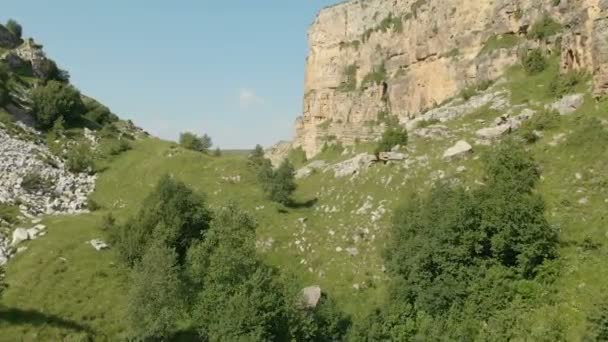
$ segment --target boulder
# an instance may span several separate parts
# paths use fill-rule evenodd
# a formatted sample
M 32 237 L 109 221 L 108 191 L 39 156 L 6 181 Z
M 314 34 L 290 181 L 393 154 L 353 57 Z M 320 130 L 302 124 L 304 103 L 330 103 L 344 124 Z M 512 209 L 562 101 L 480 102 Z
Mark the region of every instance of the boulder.
M 561 115 L 565 115 L 570 114 L 574 112 L 584 104 L 584 94 L 574 94 L 565 96 L 556 102 L 551 105 L 550 108 L 557 110 Z
M 94 239 L 89 242 L 93 247 L 95 250 L 99 251 L 104 250 L 109 248 L 109 245 L 103 241 L 99 239 Z
M 322 292 L 320 287 L 316 285 L 314 286 L 307 287 L 302 290 L 303 304 L 304 304 L 306 308 L 310 308 L 312 309 L 316 308 L 316 307 L 320 301 Z
M 483 128 L 477 131 L 476 130 L 476 135 L 484 139 L 492 139 L 500 137 L 509 133 L 510 133 L 512 128 L 510 124 L 506 123 L 508 124 L 503 124 L 498 126 L 492 127 Z
M 396 152 L 382 152 L 380 153 L 379 154 L 379 159 L 383 161 L 401 161 L 406 159 L 407 158 L 407 154 Z
M 358 155 L 351 159 L 344 161 L 340 163 L 336 164 L 332 167 L 336 178 L 351 176 L 358 174 L 360 170 L 368 167 L 372 165 L 376 160 L 375 156 L 367 153 L 363 153 Z
M 322 160 L 318 160 L 310 163 L 304 167 L 296 171 L 295 176 L 296 180 L 297 179 L 305 178 L 313 174 L 314 171 L 323 169 L 327 166 L 327 162 L 326 162 Z
M 15 246 L 21 243 L 21 242 L 26 241 L 29 239 L 29 234 L 27 230 L 23 228 L 18 228 L 13 231 L 12 238 L 11 246 Z
M 467 153 L 469 153 L 473 151 L 473 149 L 471 145 L 465 141 L 464 140 L 460 140 L 453 146 L 446 150 L 443 156 L 443 158 L 451 158 L 461 156 Z

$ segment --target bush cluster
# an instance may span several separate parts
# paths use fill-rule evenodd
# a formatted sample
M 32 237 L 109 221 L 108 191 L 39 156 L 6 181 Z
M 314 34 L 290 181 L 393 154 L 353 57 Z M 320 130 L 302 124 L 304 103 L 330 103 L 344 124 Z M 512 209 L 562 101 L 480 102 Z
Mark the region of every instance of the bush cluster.
M 547 59 L 541 49 L 535 49 L 529 52 L 528 52 L 523 56 L 522 61 L 522 65 L 527 74 L 530 75 L 538 74 L 546 69 L 548 64 Z
M 179 142 L 181 146 L 187 149 L 199 152 L 207 153 L 213 145 L 211 138 L 206 134 L 199 136 L 193 133 L 189 132 L 185 132 L 180 135 Z
M 407 129 L 397 124 L 389 125 L 384 132 L 381 139 L 378 144 L 375 150 L 375 153 L 378 154 L 382 152 L 389 152 L 393 147 L 398 146 L 406 146 L 408 142 L 408 136 Z
M 458 186 L 440 184 L 428 195 L 413 195 L 395 214 L 390 241 L 386 254 L 386 261 L 393 280 L 390 286 L 390 303 L 379 308 L 352 332 L 352 340 L 501 340 L 502 332 L 515 330 L 509 324 L 510 320 L 519 316 L 522 304 L 521 298 L 533 298 L 543 291 L 539 274 L 546 271 L 557 254 L 557 233 L 544 217 L 544 200 L 533 190 L 540 177 L 537 165 L 523 148 L 516 143 L 510 142 L 498 147 L 485 157 L 485 185 L 470 192 Z M 528 285 L 524 289 L 519 285 L 524 283 Z
M 147 198 L 138 214 L 123 225 L 116 224 L 113 218 L 105 220 L 114 244 L 123 260 L 131 269 L 127 308 L 130 338 L 134 340 L 171 340 L 183 330 L 195 331 L 203 341 L 267 341 L 312 340 L 319 341 L 342 340 L 351 321 L 338 310 L 329 298 L 324 297 L 315 309 L 305 309 L 301 304 L 300 293 L 292 279 L 281 277 L 277 270 L 265 264 L 255 251 L 256 227 L 255 220 L 232 204 L 211 211 L 207 207 L 205 199 L 180 182 L 165 175 Z
M 51 127 L 59 117 L 63 117 L 68 124 L 78 119 L 87 110 L 82 100 L 80 92 L 71 85 L 56 81 L 49 81 L 44 85 L 38 87 L 31 91 L 32 109 L 38 126 L 43 129 L 47 129 Z

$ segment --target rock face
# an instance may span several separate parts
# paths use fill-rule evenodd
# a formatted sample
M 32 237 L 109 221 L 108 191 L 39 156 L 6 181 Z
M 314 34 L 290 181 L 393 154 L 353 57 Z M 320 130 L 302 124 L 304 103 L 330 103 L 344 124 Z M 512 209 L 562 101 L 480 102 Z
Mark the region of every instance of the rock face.
M 561 0 L 557 6 L 554 0 L 353 0 L 323 9 L 317 17 L 309 31 L 309 53 L 305 78 L 305 91 L 302 116 L 296 120 L 296 135 L 293 147 L 301 146 L 309 158 L 319 152 L 329 137 L 335 137 L 345 145 L 360 141 L 374 141 L 384 129 L 378 119 L 387 113 L 398 116 L 402 124 L 412 121 L 422 113 L 453 97 L 466 87 L 501 76 L 508 67 L 518 61 L 518 51 L 525 47 L 538 47 L 552 49 L 562 46 L 562 71 L 584 69 L 593 74 L 595 92 L 602 94 L 608 92 L 608 5 L 606 0 Z M 555 40 L 533 41 L 526 38 L 526 32 L 546 14 L 563 25 L 561 44 L 553 44 Z M 493 48 L 488 42 L 500 40 L 508 36 L 517 43 L 505 48 Z
M 583 105 L 584 101 L 584 94 L 574 94 L 570 95 L 564 97 L 555 103 L 551 105 L 551 108 L 558 111 L 561 115 L 565 115 L 570 114 L 574 112 Z
M 13 138 L 0 126 L 0 203 L 20 203 L 20 211 L 27 216 L 35 216 L 45 214 L 68 213 L 77 213 L 85 210 L 89 195 L 94 189 L 96 176 L 70 173 L 65 167 L 63 161 L 51 154 L 47 147 L 43 145 L 38 145 L 32 142 Z M 35 188 L 24 186 L 24 179 L 34 174 L 39 177 L 39 184 Z

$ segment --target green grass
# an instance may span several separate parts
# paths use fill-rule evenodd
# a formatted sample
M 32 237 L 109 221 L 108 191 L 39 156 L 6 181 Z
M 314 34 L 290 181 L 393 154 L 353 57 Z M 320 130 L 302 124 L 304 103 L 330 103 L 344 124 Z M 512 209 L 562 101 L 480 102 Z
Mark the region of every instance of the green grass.
M 100 229 L 101 217 L 111 211 L 121 223 L 135 213 L 142 201 L 163 174 L 170 174 L 206 195 L 212 208 L 233 201 L 254 215 L 259 225 L 257 233 L 259 241 L 275 240 L 271 247 L 260 252 L 268 262 L 285 272 L 294 273 L 301 287 L 318 284 L 347 312 L 356 320 L 384 301 L 388 277 L 382 271 L 382 253 L 390 226 L 391 211 L 413 192 L 425 193 L 442 176 L 472 187 L 483 181 L 480 155 L 489 147 L 474 144 L 474 154 L 461 160 L 444 160 L 442 153 L 460 139 L 475 143 L 475 130 L 486 126 L 502 112 L 485 107 L 460 118 L 444 123 L 454 135 L 444 139 L 419 138 L 412 133 L 406 150 L 412 165 L 396 164 L 375 165 L 353 178 L 334 178 L 331 172 L 318 172 L 300 181 L 295 197 L 298 207 L 285 209 L 266 200 L 247 161 L 245 153 L 226 153 L 219 158 L 185 150 L 173 143 L 151 138 L 135 141 L 132 150 L 107 160 L 92 198 L 102 206 L 98 212 L 76 216 L 46 217 L 44 223 L 49 227 L 47 236 L 28 243 L 28 250 L 9 263 L 7 270 L 8 289 L 0 303 L 0 314 L 11 319 L 0 318 L 0 341 L 69 340 L 84 340 L 85 336 L 102 341 L 120 340 L 126 328 L 124 303 L 127 289 L 127 272 L 119 267 L 113 250 L 97 253 L 85 242 L 93 238 L 106 238 L 106 232 Z M 608 197 L 608 137 L 607 126 L 600 121 L 608 119 L 608 99 L 595 101 L 588 92 L 584 105 L 576 113 L 562 117 L 544 128 L 544 137 L 528 147 L 541 167 L 543 177 L 538 190 L 547 202 L 547 219 L 560 230 L 560 273 L 557 281 L 546 288 L 543 296 L 523 320 L 532 336 L 544 336 L 559 326 L 563 328 L 565 340 L 580 340 L 586 331 L 586 317 L 597 300 L 603 296 L 608 279 L 608 234 L 606 208 Z M 552 60 L 547 71 L 528 77 L 518 65 L 510 71 L 504 88 L 510 89 L 514 103 L 529 103 L 533 109 L 555 100 L 546 89 L 557 72 L 557 62 Z M 351 148 L 351 154 L 342 154 L 342 149 L 330 147 L 313 159 L 336 162 L 351 158 L 356 153 L 374 151 L 375 143 L 363 143 Z M 372 221 L 372 212 L 382 203 L 387 212 L 376 221 Z M 360 253 L 352 258 L 345 251 L 337 252 L 338 248 L 356 247 Z M 240 175 L 242 181 L 234 185 L 221 178 Z M 373 203 L 373 209 L 365 213 L 356 213 L 368 201 Z M 554 147 L 551 143 L 559 134 L 565 134 L 565 141 Z M 588 240 L 596 244 L 598 248 L 588 248 Z M 457 173 L 458 166 L 467 167 L 465 172 Z M 307 217 L 305 226 L 297 221 Z M 291 157 L 299 158 L 297 150 Z
M 559 58 L 555 57 L 548 58 L 548 64 L 545 70 L 535 75 L 528 75 L 519 64 L 512 67 L 506 73 L 508 81 L 506 88 L 511 92 L 511 103 L 516 104 L 532 103 L 545 104 L 555 99 L 550 92 L 551 84 L 559 74 Z
M 480 50 L 480 55 L 484 54 L 488 54 L 494 51 L 501 49 L 512 49 L 520 43 L 521 39 L 517 36 L 513 34 L 507 34 L 503 35 L 495 35 L 489 38 L 484 45 L 481 51 Z

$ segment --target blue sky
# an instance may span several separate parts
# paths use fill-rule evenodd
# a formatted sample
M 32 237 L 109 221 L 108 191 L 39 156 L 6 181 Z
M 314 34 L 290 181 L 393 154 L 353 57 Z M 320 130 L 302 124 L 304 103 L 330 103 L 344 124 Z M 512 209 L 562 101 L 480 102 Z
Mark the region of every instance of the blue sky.
M 31 36 L 44 45 L 48 56 L 70 72 L 74 84 L 86 94 L 95 97 L 122 117 L 132 119 L 139 125 L 162 138 L 175 139 L 182 130 L 210 134 L 217 145 L 223 148 L 249 148 L 258 143 L 267 146 L 279 140 L 292 138 L 294 120 L 301 113 L 305 62 L 307 51 L 307 29 L 320 9 L 338 1 L 334 0 L 193 0 L 168 1 L 164 0 L 115 0 L 93 1 L 71 0 L 20 0 L 5 2 L 2 6 L 2 22 L 13 17 L 24 26 L 24 36 Z

